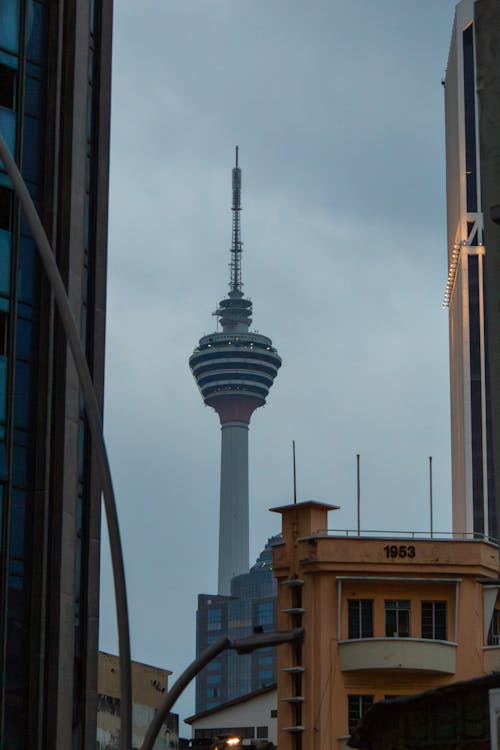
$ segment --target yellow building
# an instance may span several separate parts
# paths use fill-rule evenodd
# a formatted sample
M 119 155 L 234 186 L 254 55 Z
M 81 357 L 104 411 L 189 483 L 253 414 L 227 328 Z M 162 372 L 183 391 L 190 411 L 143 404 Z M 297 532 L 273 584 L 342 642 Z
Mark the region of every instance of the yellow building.
M 278 648 L 278 743 L 280 750 L 341 750 L 352 729 L 372 703 L 388 696 L 402 696 L 500 669 L 500 611 L 496 609 L 498 581 L 498 551 L 496 545 L 482 539 L 396 538 L 390 535 L 356 536 L 327 531 L 327 515 L 334 506 L 311 501 L 272 509 L 282 515 L 283 542 L 273 548 L 273 569 L 278 582 L 278 628 L 304 627 L 304 643 Z
M 168 678 L 172 673 L 168 670 L 132 660 L 131 666 L 132 688 L 132 750 L 138 750 L 142 745 L 148 728 L 163 700 L 168 688 Z M 97 718 L 97 750 L 114 750 L 119 747 L 120 725 L 120 681 L 119 656 L 99 651 L 98 672 Z M 170 713 L 155 743 L 155 750 L 179 750 L 178 726 L 178 715 Z

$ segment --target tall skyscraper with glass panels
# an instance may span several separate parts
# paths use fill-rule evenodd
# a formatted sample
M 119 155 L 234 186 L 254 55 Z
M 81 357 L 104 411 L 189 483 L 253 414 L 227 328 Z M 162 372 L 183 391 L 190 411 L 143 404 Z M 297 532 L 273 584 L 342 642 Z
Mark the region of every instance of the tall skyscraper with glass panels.
M 478 91 L 477 59 L 479 50 L 474 14 L 475 0 L 461 0 L 456 9 L 445 81 L 447 220 L 448 228 L 448 278 L 444 304 L 449 307 L 453 525 L 454 531 L 497 537 L 491 418 L 491 392 L 489 374 L 489 361 L 491 338 L 487 334 L 486 283 L 491 253 L 485 233 L 484 178 L 485 163 L 481 155 L 482 120 Z
M 250 636 L 255 629 L 265 632 L 276 630 L 276 583 L 272 573 L 272 544 L 282 539 L 280 535 L 270 539 L 249 572 L 234 577 L 231 582 L 231 596 L 200 594 L 198 598 L 197 625 L 197 655 L 223 635 L 228 635 L 232 640 Z M 233 651 L 224 651 L 198 675 L 196 682 L 196 714 L 270 685 L 276 683 L 276 648 L 264 648 L 243 656 Z
M 78 380 L 47 282 L 41 272 L 32 238 L 0 161 L 0 494 L 1 498 L 0 573 L 0 746 L 5 750 L 95 748 L 100 512 L 100 489 L 82 407 Z M 103 394 L 112 0 L 0 0 L 0 129 L 18 164 L 36 203 L 63 276 L 101 403 Z

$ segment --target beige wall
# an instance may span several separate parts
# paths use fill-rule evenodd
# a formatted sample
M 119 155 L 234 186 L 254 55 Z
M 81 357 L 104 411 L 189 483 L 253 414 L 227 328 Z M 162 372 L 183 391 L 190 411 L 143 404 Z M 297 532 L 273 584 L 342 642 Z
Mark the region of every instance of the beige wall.
M 138 662 L 132 660 L 132 689 L 134 702 L 151 706 L 155 708 L 159 707 L 163 696 L 168 689 L 168 677 L 171 673 L 170 671 Z M 118 656 L 99 651 L 98 678 L 98 693 L 117 698 L 120 696 L 120 681 L 119 660 Z
M 132 732 L 133 750 L 141 747 L 147 730 L 168 689 L 168 677 L 171 671 L 132 661 Z M 97 750 L 114 750 L 118 748 L 120 727 L 119 709 L 120 683 L 119 660 L 117 656 L 100 651 L 99 656 L 98 687 L 97 737 Z M 163 726 L 155 746 L 155 750 L 178 750 L 178 729 L 176 717 L 170 714 L 168 722 Z

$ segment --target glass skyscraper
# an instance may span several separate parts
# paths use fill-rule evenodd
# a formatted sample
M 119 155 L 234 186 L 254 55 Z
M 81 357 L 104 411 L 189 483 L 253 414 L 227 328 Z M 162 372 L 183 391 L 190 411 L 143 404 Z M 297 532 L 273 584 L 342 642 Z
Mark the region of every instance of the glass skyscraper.
M 485 225 L 489 212 L 484 209 L 485 182 L 484 175 L 487 162 L 481 158 L 481 115 L 477 63 L 482 49 L 478 42 L 474 0 L 463 0 L 457 4 L 445 80 L 447 224 L 448 228 L 448 278 L 444 303 L 449 309 L 452 473 L 453 527 L 455 532 L 497 538 L 497 529 L 492 432 L 492 390 L 490 386 L 490 358 L 497 348 L 487 334 L 488 324 L 486 286 L 494 261 L 494 254 Z
M 234 577 L 231 582 L 231 596 L 199 594 L 198 599 L 197 624 L 197 655 L 224 634 L 233 640 L 246 637 L 257 631 L 267 632 L 276 630 L 276 582 L 272 574 L 272 545 L 281 539 L 279 535 L 270 539 L 254 565 L 249 572 Z M 242 656 L 232 651 L 224 651 L 198 675 L 196 683 L 196 714 L 276 683 L 276 660 L 274 648 L 265 648 Z
M 35 246 L 0 161 L 0 556 L 0 746 L 5 750 L 95 748 L 100 518 L 100 488 L 80 396 L 78 380 L 49 288 L 38 263 Z M 19 166 L 41 216 L 66 286 L 101 404 L 103 392 L 108 187 L 112 0 L 0 0 L 0 130 Z

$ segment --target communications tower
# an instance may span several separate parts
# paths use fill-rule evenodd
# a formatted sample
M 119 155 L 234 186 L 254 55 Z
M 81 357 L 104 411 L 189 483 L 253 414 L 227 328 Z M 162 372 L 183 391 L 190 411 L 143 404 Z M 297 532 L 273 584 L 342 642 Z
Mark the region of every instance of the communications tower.
M 281 365 L 281 359 L 269 338 L 249 330 L 252 319 L 252 302 L 242 293 L 241 268 L 242 245 L 240 227 L 241 197 L 241 170 L 238 165 L 238 147 L 236 147 L 236 162 L 232 172 L 232 233 L 229 293 L 220 303 L 215 313 L 223 330 L 202 337 L 189 360 L 189 364 L 205 403 L 217 412 L 221 423 L 221 465 L 220 500 L 218 594 L 229 595 L 231 577 L 249 571 L 249 500 L 248 477 L 248 431 L 251 415 L 259 407 L 264 405 L 270 389 Z

